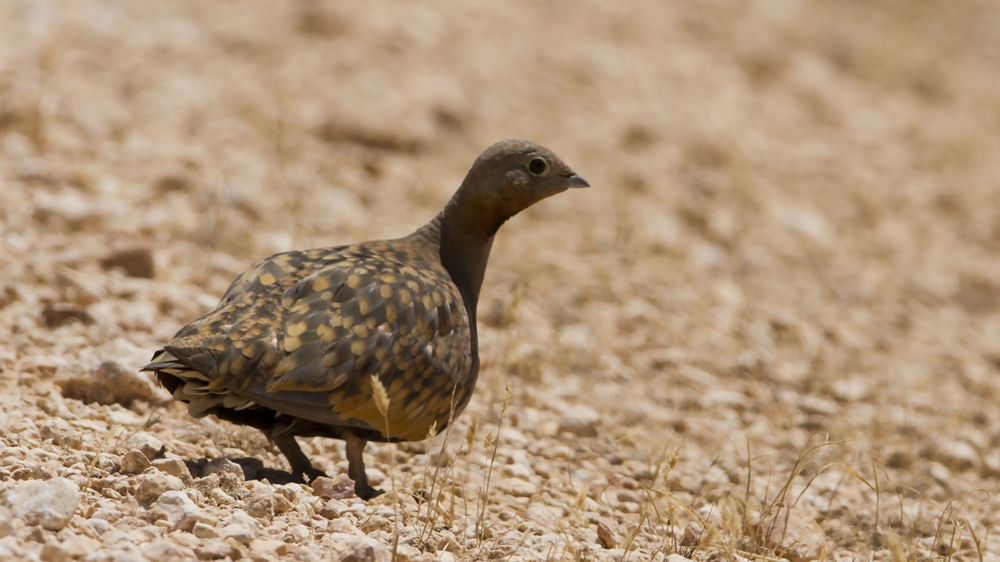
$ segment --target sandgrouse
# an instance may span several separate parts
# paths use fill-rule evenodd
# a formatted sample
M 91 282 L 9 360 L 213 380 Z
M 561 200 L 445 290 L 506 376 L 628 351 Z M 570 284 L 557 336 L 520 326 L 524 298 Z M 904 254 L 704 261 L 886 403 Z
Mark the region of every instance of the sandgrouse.
M 478 298 L 495 233 L 505 221 L 538 201 L 566 190 L 590 185 L 549 150 L 527 141 L 506 140 L 489 147 L 476 161 L 443 211 L 421 228 L 403 238 L 276 254 L 256 263 L 234 280 L 215 309 L 184 327 L 142 369 L 153 372 L 175 399 L 187 403 L 190 416 L 208 415 L 261 429 L 287 458 L 294 476 L 308 481 L 325 474 L 313 466 L 294 438 L 318 436 L 345 439 L 349 474 L 358 497 L 368 500 L 382 492 L 369 486 L 361 453 L 368 441 L 393 442 L 424 439 L 433 428 L 441 432 L 468 404 L 479 372 L 476 314 Z M 373 377 L 377 378 L 390 398 L 384 415 L 373 397 Z

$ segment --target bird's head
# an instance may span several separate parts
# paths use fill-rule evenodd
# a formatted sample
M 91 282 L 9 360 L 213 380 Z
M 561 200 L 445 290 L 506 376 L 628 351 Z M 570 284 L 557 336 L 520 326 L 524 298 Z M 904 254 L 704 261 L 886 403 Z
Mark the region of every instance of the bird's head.
M 589 182 L 576 173 L 549 149 L 528 141 L 518 140 L 503 140 L 489 147 L 474 163 L 452 201 L 459 204 L 464 214 L 477 217 L 490 237 L 509 218 L 537 202 L 571 188 L 589 187 Z

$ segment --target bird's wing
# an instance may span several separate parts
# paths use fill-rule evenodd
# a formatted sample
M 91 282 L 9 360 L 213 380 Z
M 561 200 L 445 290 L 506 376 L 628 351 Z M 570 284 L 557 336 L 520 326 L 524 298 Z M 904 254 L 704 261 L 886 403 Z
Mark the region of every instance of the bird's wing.
M 434 421 L 440 429 L 473 381 L 469 322 L 459 292 L 439 263 L 413 261 L 413 256 L 395 257 L 390 251 L 374 252 L 361 246 L 340 249 L 317 266 L 287 257 L 261 261 L 234 281 L 218 309 L 186 328 L 164 350 L 170 357 L 203 375 L 206 401 L 229 393 L 228 403 L 240 409 L 247 401 L 285 414 L 331 425 L 351 425 L 379 431 L 391 438 L 422 439 Z M 372 376 L 377 376 L 389 395 L 388 411 L 383 416 L 373 399 Z M 168 363 L 159 355 L 150 366 Z

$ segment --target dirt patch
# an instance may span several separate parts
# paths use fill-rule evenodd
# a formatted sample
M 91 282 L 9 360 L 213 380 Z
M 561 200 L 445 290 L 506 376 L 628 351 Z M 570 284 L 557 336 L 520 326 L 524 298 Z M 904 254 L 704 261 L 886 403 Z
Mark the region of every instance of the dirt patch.
M 1000 554 L 998 375 L 1000 368 L 1000 73 L 1000 12 L 992 2 L 920 3 L 906 1 L 629 3 L 337 3 L 305 0 L 285 3 L 7 2 L 0 6 L 0 490 L 12 505 L 0 508 L 0 558 L 113 560 L 126 553 L 158 559 L 388 559 L 394 544 L 401 559 L 728 559 L 996 559 Z M 253 261 L 272 252 L 405 235 L 437 214 L 481 149 L 506 136 L 526 138 L 550 147 L 595 187 L 544 201 L 508 223 L 498 235 L 480 306 L 482 374 L 472 405 L 449 433 L 426 443 L 368 446 L 371 483 L 398 492 L 367 503 L 338 495 L 340 480 L 312 487 L 246 481 L 243 464 L 210 460 L 237 459 L 256 470 L 288 468 L 260 433 L 210 419 L 194 420 L 135 372 L 179 327 L 213 307 L 232 278 Z M 305 452 L 330 475 L 347 472 L 341 442 L 312 438 Z

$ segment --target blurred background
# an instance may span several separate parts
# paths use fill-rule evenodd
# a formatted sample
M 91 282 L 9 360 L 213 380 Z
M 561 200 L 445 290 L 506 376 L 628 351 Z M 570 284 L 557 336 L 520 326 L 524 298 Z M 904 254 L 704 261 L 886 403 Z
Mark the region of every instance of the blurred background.
M 801 496 L 793 512 L 824 556 L 917 556 L 998 552 L 1000 445 L 1000 62 L 1000 4 L 984 0 L 608 2 L 353 2 L 29 1 L 0 1 L 0 363 L 10 396 L 31 396 L 33 383 L 93 347 L 125 341 L 116 358 L 132 370 L 182 325 L 213 307 L 231 279 L 251 262 L 271 252 L 406 235 L 439 212 L 479 152 L 500 138 L 526 138 L 551 148 L 594 186 L 546 200 L 508 223 L 498 235 L 481 302 L 483 373 L 471 411 L 496 425 L 505 382 L 514 386 L 507 422 L 523 438 L 501 462 L 525 464 L 547 505 L 570 505 L 580 487 L 607 509 L 620 539 L 638 525 L 634 546 L 656 554 L 658 531 L 643 529 L 636 494 L 616 494 L 621 477 L 663 491 L 653 502 L 671 510 L 679 538 L 687 523 L 752 536 L 752 516 L 740 531 L 720 518 L 733 500 L 744 515 L 773 500 L 786 478 Z M 168 404 L 159 433 L 181 451 L 180 428 L 198 425 Z M 740 549 L 791 557 L 789 544 L 746 543 Z M 339 443 L 316 440 L 314 452 L 337 458 Z M 593 544 L 593 526 L 584 519 L 574 540 Z M 676 448 L 680 451 L 672 470 L 650 469 Z M 726 548 L 708 533 L 699 553 Z M 402 461 L 417 463 L 420 451 L 404 452 Z M 892 482 L 876 499 L 875 481 Z

